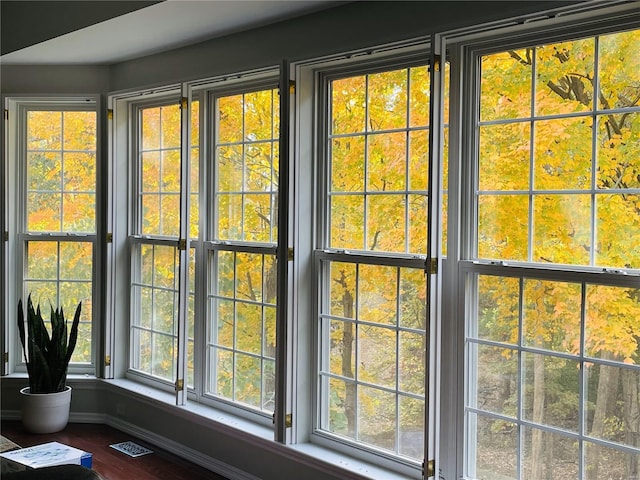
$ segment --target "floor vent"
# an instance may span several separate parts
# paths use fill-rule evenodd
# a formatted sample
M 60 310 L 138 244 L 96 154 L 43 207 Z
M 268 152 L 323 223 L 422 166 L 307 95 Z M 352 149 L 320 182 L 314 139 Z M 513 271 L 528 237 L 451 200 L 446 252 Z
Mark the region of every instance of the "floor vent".
M 152 453 L 153 451 L 134 442 L 131 441 L 122 442 L 120 443 L 112 444 L 109 446 L 131 457 L 137 457 Z

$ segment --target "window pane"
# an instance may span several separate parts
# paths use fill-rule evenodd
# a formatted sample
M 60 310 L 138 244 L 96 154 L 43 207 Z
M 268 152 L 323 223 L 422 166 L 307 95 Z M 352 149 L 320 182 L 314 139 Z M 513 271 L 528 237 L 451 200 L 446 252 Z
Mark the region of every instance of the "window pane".
M 524 427 L 524 434 L 525 438 L 524 447 L 523 470 L 521 478 L 561 478 L 565 480 L 578 479 L 579 463 L 578 444 L 573 438 L 533 428 Z
M 519 260 L 524 261 L 528 259 L 529 198 L 525 195 L 482 195 L 478 200 L 478 257 L 483 258 L 513 260 Z
M 535 124 L 534 166 L 534 185 L 537 190 L 591 189 L 591 167 L 592 163 L 591 152 L 592 125 L 590 118 L 576 118 L 540 121 Z
M 368 107 L 368 125 L 371 130 L 386 130 L 400 128 L 405 128 L 407 125 L 407 101 L 408 79 L 408 70 L 402 69 L 401 70 L 389 71 L 368 75 L 368 87 L 367 91 Z
M 544 281 L 528 279 L 524 281 L 523 300 L 523 341 L 525 345 L 555 351 L 578 354 L 580 350 L 581 294 L 581 285 L 572 283 Z
M 591 232 L 590 214 L 591 210 L 591 199 L 589 195 L 560 195 L 550 194 L 534 196 L 534 231 L 533 260 L 542 263 L 550 263 L 584 265 L 590 264 Z
M 608 115 L 599 119 L 598 128 L 597 155 L 597 187 L 604 189 L 621 189 L 640 188 L 640 179 L 637 174 L 640 170 L 640 113 L 626 113 L 617 115 Z
M 331 82 L 331 111 L 332 118 L 331 125 L 333 134 L 357 133 L 365 130 L 366 98 L 366 77 L 355 77 L 337 80 Z
M 337 137 L 332 143 L 332 155 L 333 161 L 331 165 L 331 190 L 335 192 L 360 192 L 364 189 L 365 147 L 365 140 L 363 136 Z
M 329 378 L 324 390 L 326 396 L 329 404 L 327 410 L 323 410 L 323 426 L 327 431 L 335 433 L 347 438 L 355 439 L 356 431 L 356 415 L 355 402 L 356 388 L 355 383 L 340 380 L 335 378 Z
M 354 347 L 355 329 L 355 323 L 346 321 L 330 321 L 330 341 L 331 348 L 328 367 L 332 373 L 348 378 L 355 378 L 355 351 Z
M 633 478 L 640 469 L 640 454 L 636 453 L 628 453 L 589 442 L 585 442 L 585 468 L 593 478 L 605 478 L 608 480 L 628 480 Z
M 407 165 L 406 134 L 402 133 L 387 133 L 383 134 L 377 134 L 369 136 L 367 162 L 367 191 L 401 191 L 406 189 L 405 184 Z M 354 172 L 350 172 L 352 176 Z
M 359 440 L 365 443 L 387 450 L 393 451 L 397 450 L 396 424 L 397 412 L 396 398 L 394 394 L 379 389 L 362 386 L 358 387 L 358 401 L 359 405 L 358 414 Z
M 536 354 L 524 353 L 522 361 L 524 366 L 523 379 L 523 394 L 522 405 L 524 418 L 537 424 L 559 427 L 565 430 L 578 432 L 579 386 L 580 369 L 578 361 L 555 357 Z
M 529 186 L 530 140 L 530 125 L 526 123 L 516 123 L 512 124 L 506 124 L 482 126 L 480 130 L 479 177 L 479 190 L 528 190 Z
M 486 55 L 481 58 L 481 81 L 480 120 L 485 121 L 508 119 L 525 118 L 531 115 L 532 62 L 533 49 L 523 49 Z
M 425 406 L 423 401 L 419 398 L 399 396 L 399 415 L 400 419 L 399 432 L 399 454 L 411 458 L 418 459 L 424 456 L 424 430 Z
M 493 419 L 482 415 L 469 414 L 468 427 L 470 436 L 475 439 L 475 461 L 466 468 L 470 469 L 468 473 L 472 478 L 487 480 L 495 479 L 508 480 L 514 480 L 518 478 L 518 429 L 517 424 L 503 420 Z
M 517 344 L 519 340 L 520 298 L 520 279 L 516 278 L 481 275 L 477 277 L 478 289 L 477 325 L 473 322 L 469 328 L 469 336 L 483 339 L 512 344 Z
M 519 383 L 519 362 L 517 351 L 513 349 L 492 347 L 480 344 L 470 344 L 470 365 L 477 377 L 477 383 L 471 393 L 470 405 L 483 410 L 515 418 L 518 416 L 517 406 Z
M 585 354 L 595 358 L 600 358 L 633 364 L 640 364 L 640 301 L 640 289 L 636 288 L 599 285 L 587 285 L 586 290 L 585 323 Z
M 64 150 L 71 151 L 84 151 L 95 152 L 96 146 L 96 116 L 95 112 L 78 111 L 68 111 L 63 113 L 63 119 L 64 125 L 63 129 L 64 143 Z
M 362 196 L 358 195 L 331 195 L 331 209 L 330 213 L 331 231 L 330 245 L 334 248 L 356 249 L 365 250 L 364 241 L 364 227 L 362 223 L 364 216 L 364 200 Z
M 600 89 L 608 94 L 599 97 L 600 107 L 604 109 L 623 108 L 638 105 L 640 89 L 638 81 L 640 77 L 640 59 L 637 53 L 640 49 L 640 29 L 631 31 L 599 36 L 599 63 Z
M 430 93 L 430 75 L 428 66 L 409 68 L 409 81 L 410 101 L 409 105 L 410 119 L 410 127 L 429 126 Z
M 593 37 L 581 40 L 577 40 L 543 46 L 536 48 L 536 110 L 538 114 L 549 115 L 584 111 L 592 108 L 593 94 L 593 87 L 590 79 L 594 78 L 594 62 L 595 50 Z
M 404 195 L 390 194 L 383 194 L 381 195 L 372 195 L 367 197 L 366 210 L 367 216 L 366 249 L 372 251 L 403 252 L 407 250 L 406 243 L 406 198 Z M 424 216 L 421 221 L 420 225 L 424 225 Z
M 585 419 L 585 425 L 588 435 L 595 438 L 607 440 L 637 448 L 639 443 L 637 438 L 638 414 L 640 407 L 638 392 L 640 384 L 640 371 L 635 369 L 594 364 L 586 364 L 587 378 L 587 415 Z M 593 454 L 598 448 L 592 444 L 591 449 Z

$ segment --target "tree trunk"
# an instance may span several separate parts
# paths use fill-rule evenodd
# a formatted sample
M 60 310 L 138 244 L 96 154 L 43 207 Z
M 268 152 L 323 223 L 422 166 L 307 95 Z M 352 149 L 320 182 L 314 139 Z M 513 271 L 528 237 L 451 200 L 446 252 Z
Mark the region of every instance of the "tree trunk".
M 545 389 L 545 368 L 544 364 L 545 358 L 541 355 L 534 355 L 534 384 L 532 421 L 536 423 L 542 424 L 544 419 Z M 543 479 L 543 463 L 544 454 L 543 431 L 538 429 L 532 429 L 531 452 L 531 479 Z
M 344 322 L 342 341 L 342 375 L 346 378 L 354 378 L 351 362 L 353 350 L 354 334 L 354 325 L 350 322 Z M 356 393 L 355 384 L 351 383 L 345 383 L 345 394 L 344 409 L 347 422 L 347 433 L 349 437 L 356 438 Z M 343 276 L 342 283 L 344 290 L 342 298 L 343 314 L 344 318 L 353 318 L 353 296 L 349 290 Z
M 598 438 L 602 438 L 604 431 L 605 421 L 609 411 L 611 402 L 614 397 L 611 393 L 617 388 L 619 369 L 601 364 L 599 373 L 596 402 L 593 420 L 589 434 L 594 437 Z M 599 471 L 598 464 L 598 460 L 600 457 L 600 447 L 595 444 L 589 444 L 587 452 L 587 458 L 589 461 L 589 465 L 586 469 L 586 476 L 587 480 L 597 480 Z M 611 359 L 612 355 L 608 352 L 602 352 L 602 359 Z
M 636 447 L 640 447 L 640 379 L 635 375 L 633 371 L 623 370 L 622 375 L 622 387 L 624 399 L 625 440 L 625 443 Z M 630 479 L 640 478 L 640 459 L 638 455 L 633 455 L 629 454 L 626 466 L 627 471 L 626 476 Z

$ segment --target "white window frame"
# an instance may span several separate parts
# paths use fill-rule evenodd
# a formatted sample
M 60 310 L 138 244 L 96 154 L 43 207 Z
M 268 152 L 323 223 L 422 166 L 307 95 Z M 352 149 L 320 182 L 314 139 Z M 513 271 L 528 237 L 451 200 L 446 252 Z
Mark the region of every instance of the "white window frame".
M 446 284 L 443 294 L 452 300 L 445 303 L 444 316 L 458 320 L 444 324 L 444 334 L 452 349 L 444 349 L 442 380 L 443 393 L 451 402 L 443 401 L 443 411 L 440 419 L 442 448 L 456 453 L 442 458 L 440 471 L 447 477 L 466 478 L 465 471 L 469 456 L 473 454 L 473 446 L 466 443 L 467 434 L 465 408 L 473 382 L 468 375 L 470 359 L 465 345 L 470 326 L 466 319 L 474 313 L 473 276 L 479 274 L 534 277 L 609 285 L 640 286 L 640 278 L 635 270 L 625 275 L 602 271 L 602 268 L 574 266 L 545 266 L 523 262 L 493 262 L 475 259 L 475 227 L 476 209 L 474 201 L 475 184 L 477 177 L 476 126 L 479 91 L 479 77 L 475 68 L 475 55 L 485 51 L 502 51 L 515 45 L 526 46 L 637 28 L 640 20 L 637 8 L 627 5 L 604 5 L 593 2 L 587 6 L 567 7 L 485 27 L 472 27 L 435 36 L 442 49 L 451 57 L 451 117 L 449 161 L 449 183 L 448 260 L 444 263 Z M 445 424 L 454 425 L 450 430 L 441 427 Z
M 5 269 L 6 289 L 4 293 L 5 303 L 4 314 L 7 319 L 17 318 L 17 302 L 10 300 L 24 297 L 23 284 L 26 257 L 25 242 L 45 239 L 54 242 L 69 241 L 91 242 L 92 246 L 92 309 L 91 360 L 86 363 L 69 363 L 69 374 L 97 375 L 100 334 L 100 308 L 99 294 L 102 283 L 98 275 L 101 246 L 98 239 L 101 232 L 100 221 L 101 202 L 100 173 L 101 168 L 100 141 L 101 122 L 100 113 L 100 97 L 93 95 L 56 96 L 5 96 L 5 179 L 4 192 L 6 196 L 6 210 L 3 214 L 6 231 L 5 242 Z M 96 175 L 95 182 L 96 188 L 95 217 L 95 232 L 86 234 L 62 233 L 31 234 L 25 231 L 26 200 L 24 194 L 26 186 L 26 167 L 24 142 L 26 141 L 26 111 L 93 111 L 96 115 Z M 3 374 L 16 373 L 27 373 L 15 322 L 10 321 L 5 325 L 3 347 L 8 354 L 7 361 L 3 363 Z M 47 307 L 42 305 L 44 319 L 48 320 Z
M 439 254 L 425 251 L 423 256 L 365 252 L 352 253 L 327 249 L 325 236 L 329 230 L 321 225 L 327 208 L 323 195 L 323 186 L 327 183 L 326 173 L 320 165 L 324 163 L 322 153 L 324 140 L 322 127 L 326 122 L 326 109 L 319 97 L 323 75 L 371 73 L 414 65 L 419 57 L 422 64 L 433 62 L 427 41 L 421 39 L 414 42 L 394 45 L 296 64 L 295 169 L 295 240 L 296 264 L 294 268 L 294 307 L 298 337 L 311 339 L 313 347 L 310 352 L 298 346 L 296 381 L 308 389 L 296 389 L 297 424 L 294 428 L 299 441 L 306 441 L 402 474 L 410 478 L 421 478 L 426 463 L 414 462 L 320 431 L 319 426 L 318 370 L 319 346 L 319 269 L 321 260 L 363 261 L 367 263 L 425 268 L 430 255 L 437 266 Z M 439 403 L 436 366 L 439 342 L 439 301 L 432 301 L 427 322 L 429 349 L 428 367 L 425 377 L 427 397 L 433 399 L 425 408 L 425 455 L 432 459 L 436 456 L 437 444 L 435 440 L 437 427 L 435 418 Z M 430 140 L 430 160 L 432 171 L 441 171 L 433 151 L 440 151 L 440 108 L 432 103 L 429 122 Z M 430 174 L 429 193 L 430 208 L 436 213 L 429 212 L 433 222 L 430 235 L 437 236 L 440 229 L 440 177 Z M 438 297 L 439 275 L 426 275 L 432 300 Z M 441 78 L 430 69 L 432 96 L 437 81 L 439 90 Z M 432 241 L 431 245 L 440 245 L 439 241 Z M 316 219 L 309 223 L 310 214 Z
M 125 378 L 166 392 L 177 392 L 174 383 L 129 368 L 133 345 L 129 338 L 129 326 L 133 308 L 131 290 L 134 246 L 139 244 L 170 245 L 180 249 L 179 242 L 186 239 L 187 251 L 193 250 L 195 257 L 195 339 L 194 351 L 195 366 L 194 385 L 188 385 L 185 376 L 183 386 L 184 395 L 177 394 L 177 405 L 192 402 L 212 407 L 250 420 L 264 426 L 272 426 L 272 414 L 206 393 L 207 369 L 208 360 L 205 347 L 207 336 L 207 290 L 212 281 L 208 271 L 208 259 L 216 251 L 246 251 L 276 254 L 277 245 L 275 241 L 266 245 L 249 242 L 221 241 L 214 238 L 214 222 L 206 212 L 214 212 L 214 145 L 215 127 L 213 121 L 215 97 L 278 87 L 277 69 L 268 68 L 231 76 L 201 80 L 152 90 L 114 94 L 108 100 L 110 111 L 109 133 L 110 139 L 110 162 L 108 230 L 112 241 L 107 253 L 109 268 L 107 286 L 107 316 L 110 320 L 107 329 L 106 353 L 108 360 L 105 378 Z M 198 238 L 186 238 L 189 234 L 189 214 L 181 217 L 181 238 L 160 237 L 140 234 L 135 231 L 137 213 L 131 205 L 136 205 L 137 167 L 133 165 L 137 157 L 136 142 L 137 128 L 136 111 L 141 108 L 182 103 L 182 138 L 191 138 L 190 114 L 195 100 L 199 101 L 199 211 Z M 181 148 L 183 161 L 191 155 L 191 142 L 182 141 Z M 190 293 L 188 287 L 179 289 L 178 295 L 186 305 Z M 184 192 L 190 191 L 186 175 L 181 184 L 181 197 L 185 197 Z M 186 327 L 181 337 L 186 341 Z M 180 320 L 180 325 L 187 323 Z

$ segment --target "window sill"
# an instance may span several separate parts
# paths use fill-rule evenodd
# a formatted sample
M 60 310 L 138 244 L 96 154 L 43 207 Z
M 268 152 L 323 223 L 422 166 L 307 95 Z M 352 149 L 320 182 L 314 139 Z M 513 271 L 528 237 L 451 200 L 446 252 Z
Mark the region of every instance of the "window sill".
M 200 424 L 206 423 L 209 427 L 281 456 L 337 478 L 388 480 L 409 480 L 422 477 L 405 475 L 372 464 L 336 451 L 311 443 L 303 443 L 291 445 L 284 445 L 274 441 L 274 434 L 272 429 L 209 406 L 191 402 L 184 406 L 175 406 L 175 395 L 127 379 L 101 380 L 108 389 L 138 397 L 140 401 L 151 403 L 167 410 L 168 414 L 182 417 L 186 420 L 195 421 Z

